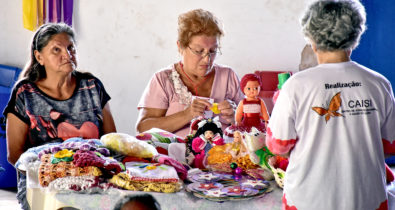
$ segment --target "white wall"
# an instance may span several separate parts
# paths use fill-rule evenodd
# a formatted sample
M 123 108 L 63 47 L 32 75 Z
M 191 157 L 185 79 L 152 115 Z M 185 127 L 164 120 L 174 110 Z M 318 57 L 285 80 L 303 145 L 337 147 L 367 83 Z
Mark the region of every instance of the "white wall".
M 179 57 L 176 46 L 177 36 L 177 18 L 179 14 L 195 8 L 202 8 L 211 11 L 221 20 L 225 27 L 225 35 L 221 41 L 223 55 L 218 58 L 216 62 L 231 66 L 240 77 L 255 70 L 280 70 L 297 71 L 300 59 L 300 53 L 306 43 L 301 34 L 298 20 L 308 0 L 202 0 L 198 1 L 188 0 L 168 0 L 164 1 L 142 0 L 75 0 L 73 24 L 77 34 L 77 48 L 79 64 L 78 69 L 91 72 L 102 80 L 112 99 L 110 103 L 117 127 L 119 132 L 135 133 L 134 127 L 138 114 L 136 107 L 141 94 L 152 74 L 159 69 L 177 61 Z M 29 54 L 28 49 L 33 33 L 23 28 L 22 23 L 22 1 L 0 0 L 0 63 L 14 66 L 23 67 Z

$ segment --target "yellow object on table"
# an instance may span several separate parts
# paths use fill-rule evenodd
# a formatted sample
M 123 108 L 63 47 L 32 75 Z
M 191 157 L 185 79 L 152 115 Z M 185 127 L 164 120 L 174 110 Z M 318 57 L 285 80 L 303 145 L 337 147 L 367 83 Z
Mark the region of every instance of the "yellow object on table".
M 218 103 L 213 103 L 211 108 L 209 109 L 215 114 L 220 114 L 220 110 L 218 108 Z

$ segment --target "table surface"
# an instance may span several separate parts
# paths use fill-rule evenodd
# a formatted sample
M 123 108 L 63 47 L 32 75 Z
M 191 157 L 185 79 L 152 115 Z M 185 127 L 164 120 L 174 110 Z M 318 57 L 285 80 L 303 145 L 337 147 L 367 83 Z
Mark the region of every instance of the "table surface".
M 281 209 L 281 204 L 282 190 L 276 186 L 275 186 L 273 191 L 260 197 L 253 198 L 248 200 L 216 202 L 198 198 L 185 190 L 175 193 L 165 193 L 147 192 L 155 197 L 160 204 L 163 210 L 169 209 L 214 209 L 218 210 L 222 209 L 226 210 L 233 209 L 253 209 L 272 210 Z M 28 200 L 33 210 L 38 209 L 57 209 L 63 207 L 74 207 L 83 210 L 94 210 L 98 209 L 109 210 L 113 209 L 116 202 L 123 196 L 129 194 L 140 194 L 146 192 L 111 189 L 105 193 L 97 194 L 67 193 L 60 193 L 48 192 L 42 188 L 28 188 Z
M 31 171 L 27 170 L 27 198 L 32 210 L 36 210 L 57 209 L 63 207 L 72 207 L 84 210 L 95 210 L 99 209 L 106 210 L 112 210 L 117 201 L 123 196 L 129 194 L 137 194 L 146 193 L 146 192 L 115 189 L 108 190 L 104 193 L 86 194 L 74 192 L 66 193 L 61 193 L 51 192 L 46 189 L 39 186 L 36 170 Z M 242 209 L 247 209 L 276 210 L 281 208 L 282 189 L 278 187 L 274 181 L 269 182 L 273 190 L 269 193 L 264 194 L 258 197 L 252 198 L 248 200 L 244 200 L 217 202 L 199 198 L 194 196 L 192 193 L 185 191 L 185 187 L 180 192 L 174 193 L 165 193 L 147 192 L 154 196 L 161 206 L 162 210 L 193 209 L 213 209 L 217 210 Z

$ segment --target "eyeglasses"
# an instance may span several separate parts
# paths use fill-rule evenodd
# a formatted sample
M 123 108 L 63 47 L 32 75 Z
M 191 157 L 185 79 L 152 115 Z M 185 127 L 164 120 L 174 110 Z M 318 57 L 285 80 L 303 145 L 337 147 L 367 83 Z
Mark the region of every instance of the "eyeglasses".
M 204 50 L 198 50 L 192 49 L 189 45 L 188 47 L 192 53 L 200 57 L 201 58 L 205 58 L 208 54 L 209 56 L 209 58 L 215 57 L 215 56 L 220 55 L 223 53 L 219 50 L 221 49 L 216 48 L 216 49 L 211 51 L 211 49 L 208 53 L 204 53 Z

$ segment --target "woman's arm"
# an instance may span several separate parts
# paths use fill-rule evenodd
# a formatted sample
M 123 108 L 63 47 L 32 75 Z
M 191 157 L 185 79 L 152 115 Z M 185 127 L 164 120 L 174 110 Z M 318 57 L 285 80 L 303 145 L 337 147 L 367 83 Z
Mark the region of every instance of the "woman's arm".
M 205 100 L 199 99 L 195 99 L 190 106 L 186 109 L 171 115 L 165 116 L 167 109 L 145 108 L 141 108 L 139 114 L 137 122 L 136 127 L 137 132 L 143 132 L 152 128 L 159 128 L 165 130 L 169 132 L 173 132 L 183 127 L 187 124 L 191 122 L 192 119 L 198 116 L 203 116 L 204 112 L 206 108 L 211 106 L 211 104 Z
M 7 117 L 6 128 L 7 150 L 7 158 L 9 163 L 13 165 L 16 163 L 22 153 L 25 152 L 25 145 L 28 135 L 29 128 L 28 125 L 13 114 L 8 112 Z
M 110 109 L 109 102 L 108 104 L 107 102 L 102 111 L 103 117 L 103 134 L 111 133 L 112 132 L 116 132 L 116 128 L 112 114 Z

